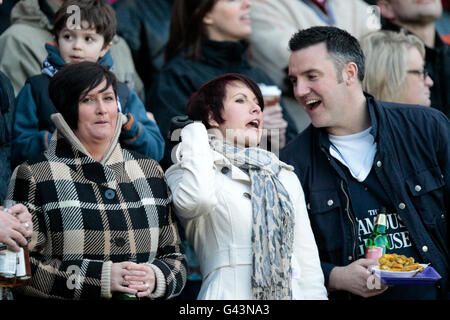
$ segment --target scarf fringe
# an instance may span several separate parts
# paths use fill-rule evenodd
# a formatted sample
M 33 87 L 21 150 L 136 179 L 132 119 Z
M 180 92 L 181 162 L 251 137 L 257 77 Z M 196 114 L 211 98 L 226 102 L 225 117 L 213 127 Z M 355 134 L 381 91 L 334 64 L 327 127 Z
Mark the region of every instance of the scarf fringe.
M 292 294 L 289 288 L 276 286 L 274 285 L 275 286 L 265 287 L 253 287 L 253 295 L 256 300 L 291 300 Z

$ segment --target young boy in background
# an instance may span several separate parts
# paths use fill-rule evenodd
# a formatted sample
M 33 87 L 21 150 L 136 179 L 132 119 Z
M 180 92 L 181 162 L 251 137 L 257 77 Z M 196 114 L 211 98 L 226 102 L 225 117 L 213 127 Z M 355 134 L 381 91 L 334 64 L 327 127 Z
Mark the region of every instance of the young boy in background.
M 55 44 L 47 43 L 46 48 L 49 55 L 43 64 L 42 74 L 29 78 L 17 96 L 14 115 L 13 132 L 12 165 L 14 167 L 46 150 L 55 128 L 49 116 L 56 111 L 48 95 L 48 85 L 51 77 L 66 63 L 78 63 L 82 61 L 89 61 L 96 62 L 109 67 L 113 72 L 113 61 L 110 53 L 111 41 L 116 32 L 117 22 L 115 13 L 111 6 L 102 0 L 67 0 L 56 13 L 53 32 Z M 135 92 L 128 88 L 126 84 L 118 82 L 118 98 L 120 111 L 128 118 L 128 122 L 124 125 L 119 139 L 124 148 L 134 150 L 158 161 L 162 158 L 164 149 L 164 140 L 156 123 L 148 118 L 145 107 Z

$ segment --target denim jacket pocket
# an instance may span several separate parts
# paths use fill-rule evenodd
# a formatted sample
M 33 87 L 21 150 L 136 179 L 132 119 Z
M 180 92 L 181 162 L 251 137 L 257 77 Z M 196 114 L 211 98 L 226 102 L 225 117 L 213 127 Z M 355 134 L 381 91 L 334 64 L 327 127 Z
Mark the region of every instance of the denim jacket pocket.
M 334 251 L 342 249 L 343 245 L 343 239 L 340 216 L 341 204 L 337 190 L 324 190 L 322 191 L 312 191 L 309 198 L 308 207 L 310 214 L 310 219 L 313 231 L 320 251 L 324 251 L 330 254 Z
M 417 172 L 413 175 L 406 179 L 406 183 L 408 188 L 412 195 L 418 197 L 426 194 L 435 190 L 443 187 L 445 183 L 443 178 L 440 172 L 439 168 L 435 167 L 436 168 L 431 168 L 427 169 Z
M 440 172 L 439 168 L 435 167 L 436 168 L 428 168 L 417 172 L 406 179 L 407 189 L 412 196 L 411 198 L 416 209 L 423 219 L 426 224 L 434 224 L 439 223 L 440 219 L 445 218 L 446 214 L 445 203 L 446 193 L 444 180 Z
M 442 176 L 439 168 L 435 167 L 419 171 L 407 178 L 406 181 L 407 188 L 412 196 L 411 198 L 415 208 L 432 237 L 444 246 L 447 240 L 447 214 L 445 206 L 446 197 L 448 196 L 445 186 L 445 182 Z

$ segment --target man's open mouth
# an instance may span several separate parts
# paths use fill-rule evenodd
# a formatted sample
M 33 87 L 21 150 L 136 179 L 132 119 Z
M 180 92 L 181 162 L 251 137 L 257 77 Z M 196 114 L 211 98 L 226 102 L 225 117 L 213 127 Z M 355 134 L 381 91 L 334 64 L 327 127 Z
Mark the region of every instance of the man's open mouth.
M 322 101 L 319 99 L 309 99 L 311 100 L 307 100 L 305 103 L 306 108 L 311 111 L 315 109 L 320 105 Z

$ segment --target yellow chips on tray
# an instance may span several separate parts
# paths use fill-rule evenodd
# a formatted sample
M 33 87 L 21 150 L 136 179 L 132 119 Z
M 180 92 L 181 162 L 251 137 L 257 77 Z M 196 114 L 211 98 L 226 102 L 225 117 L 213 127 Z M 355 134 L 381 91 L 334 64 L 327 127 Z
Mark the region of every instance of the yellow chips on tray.
M 403 255 L 391 254 L 385 254 L 379 258 L 377 262 L 378 262 L 379 268 L 381 270 L 396 272 L 403 272 L 417 270 L 420 266 L 420 264 L 416 263 L 412 257 L 407 257 Z

